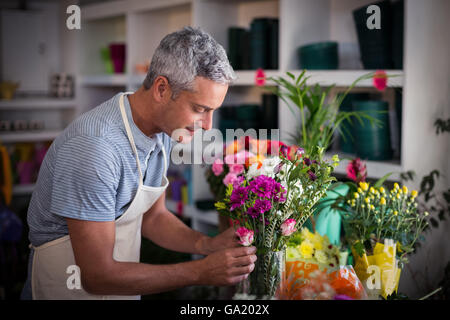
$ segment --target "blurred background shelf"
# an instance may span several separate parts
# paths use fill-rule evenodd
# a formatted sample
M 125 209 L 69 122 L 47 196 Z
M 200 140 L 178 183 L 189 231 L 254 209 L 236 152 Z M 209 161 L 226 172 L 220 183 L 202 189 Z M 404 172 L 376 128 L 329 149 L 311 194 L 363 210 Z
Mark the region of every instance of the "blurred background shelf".
M 0 111 L 5 110 L 23 110 L 46 109 L 72 109 L 77 107 L 77 103 L 76 99 L 70 98 L 59 98 L 37 97 L 27 97 L 25 98 L 17 98 L 10 100 L 0 100 Z
M 27 195 L 31 195 L 36 185 L 34 184 L 26 184 L 22 185 L 14 185 L 12 191 L 15 196 Z
M 5 143 L 27 142 L 31 142 L 50 141 L 55 139 L 61 132 L 61 130 L 45 130 L 43 131 L 26 131 L 22 132 L 4 133 L 0 133 L 0 142 Z

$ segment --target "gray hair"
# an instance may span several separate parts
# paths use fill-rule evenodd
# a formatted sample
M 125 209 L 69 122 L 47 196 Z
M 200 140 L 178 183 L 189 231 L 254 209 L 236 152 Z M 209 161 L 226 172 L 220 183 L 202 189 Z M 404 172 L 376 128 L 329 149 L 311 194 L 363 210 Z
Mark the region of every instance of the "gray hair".
M 154 54 L 146 77 L 142 85 L 147 89 L 150 88 L 157 77 L 162 76 L 166 77 L 172 89 L 172 100 L 183 90 L 192 90 L 193 82 L 197 76 L 203 77 L 218 83 L 225 84 L 231 84 L 236 78 L 234 71 L 230 64 L 226 53 L 223 47 L 207 33 L 198 28 L 184 27 L 183 29 L 167 35 L 162 39 Z

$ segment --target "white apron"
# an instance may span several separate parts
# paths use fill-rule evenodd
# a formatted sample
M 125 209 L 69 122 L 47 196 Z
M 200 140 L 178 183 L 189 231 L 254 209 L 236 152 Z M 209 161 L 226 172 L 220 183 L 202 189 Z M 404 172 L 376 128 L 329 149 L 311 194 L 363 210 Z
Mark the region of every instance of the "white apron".
M 86 292 L 82 287 L 78 289 L 68 285 L 67 282 L 73 271 L 67 272 L 68 267 L 76 265 L 69 234 L 34 248 L 31 279 L 32 295 L 33 299 L 140 299 L 140 296 L 112 296 L 93 295 Z M 125 110 L 123 100 L 126 93 L 120 96 L 119 103 L 120 109 L 130 143 L 136 158 L 139 180 L 139 185 L 135 196 L 129 207 L 115 222 L 115 239 L 113 255 L 114 260 L 125 262 L 139 262 L 140 258 L 141 238 L 141 227 L 143 214 L 148 211 L 163 193 L 169 184 L 166 174 L 166 155 L 163 144 L 161 148 L 164 158 L 164 172 L 160 187 L 152 187 L 143 185 L 143 178 L 136 148 Z

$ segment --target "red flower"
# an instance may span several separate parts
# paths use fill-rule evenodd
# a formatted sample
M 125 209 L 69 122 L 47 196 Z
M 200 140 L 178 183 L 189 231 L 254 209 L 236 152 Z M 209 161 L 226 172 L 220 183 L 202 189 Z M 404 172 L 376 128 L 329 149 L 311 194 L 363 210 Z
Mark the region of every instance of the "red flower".
M 367 177 L 367 170 L 366 165 L 362 162 L 360 158 L 357 158 L 351 161 L 350 161 L 347 167 L 347 177 L 352 180 L 359 184 L 359 182 L 365 182 Z
M 374 87 L 380 91 L 384 91 L 387 86 L 387 76 L 386 72 L 382 70 L 377 70 L 379 71 L 376 71 L 373 77 L 373 83 Z

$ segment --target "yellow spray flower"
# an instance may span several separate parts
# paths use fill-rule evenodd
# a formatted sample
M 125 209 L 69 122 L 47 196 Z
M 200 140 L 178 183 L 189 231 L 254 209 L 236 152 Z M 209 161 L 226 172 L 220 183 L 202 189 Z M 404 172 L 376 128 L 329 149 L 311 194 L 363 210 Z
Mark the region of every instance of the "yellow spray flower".
M 373 187 L 369 187 L 371 188 L 369 189 L 371 193 L 375 193 L 375 189 Z
M 356 199 L 359 198 L 359 194 L 355 192 L 354 195 L 355 200 Z
M 370 205 L 371 209 L 374 210 L 375 210 L 375 206 L 374 205 Z
M 417 197 L 418 193 L 416 190 L 412 190 L 411 195 L 413 198 Z
M 400 199 L 400 193 L 397 193 L 396 196 L 397 199 Z
M 307 240 L 305 240 L 300 244 L 299 249 L 300 254 L 303 258 L 308 259 L 312 258 L 312 255 L 314 251 L 314 248 L 311 242 Z
M 380 187 L 379 190 L 381 193 L 385 193 L 385 189 L 382 187 Z
M 360 184 L 359 184 L 362 189 L 362 190 L 367 191 L 369 187 L 369 184 L 365 182 L 360 182 Z
M 394 189 L 399 189 L 399 187 L 398 183 L 394 183 Z
M 365 203 L 368 203 L 366 204 L 370 203 L 370 198 L 365 198 L 364 202 L 365 200 Z
M 357 191 L 358 193 L 362 193 L 363 192 L 361 188 L 358 188 Z
M 383 196 L 380 200 L 380 205 L 385 205 L 386 204 L 386 200 Z
M 405 186 L 404 185 L 402 189 L 404 194 L 407 194 L 408 192 L 408 188 Z
M 396 216 L 398 215 L 398 211 L 394 211 L 393 213 L 395 217 Z

